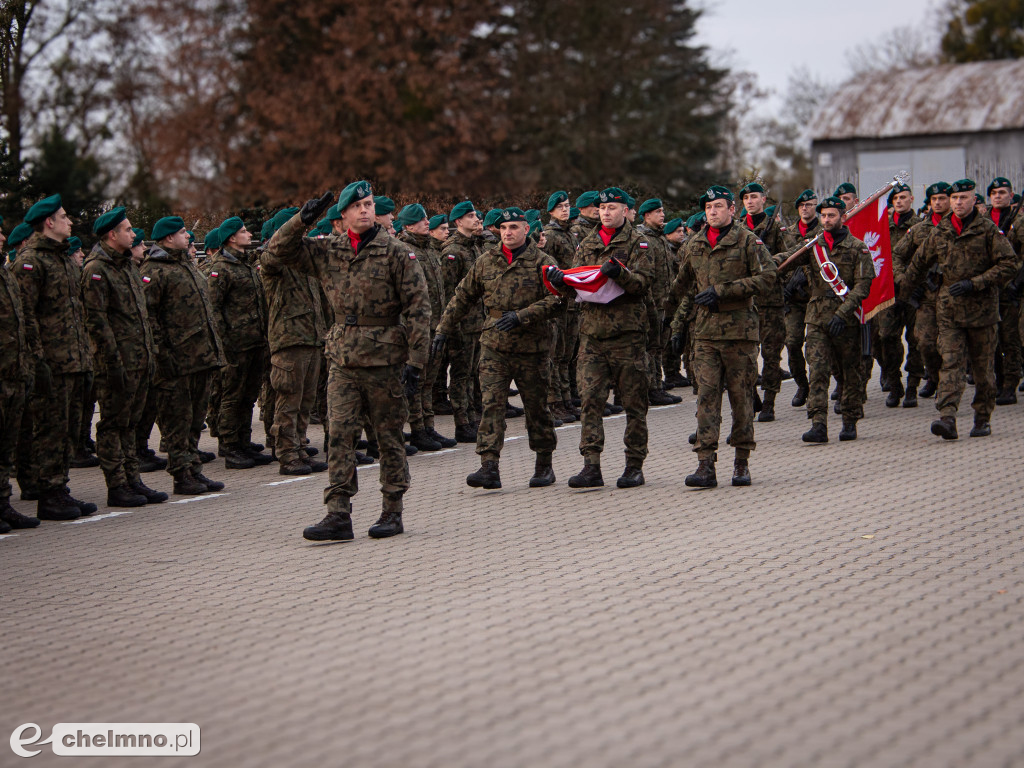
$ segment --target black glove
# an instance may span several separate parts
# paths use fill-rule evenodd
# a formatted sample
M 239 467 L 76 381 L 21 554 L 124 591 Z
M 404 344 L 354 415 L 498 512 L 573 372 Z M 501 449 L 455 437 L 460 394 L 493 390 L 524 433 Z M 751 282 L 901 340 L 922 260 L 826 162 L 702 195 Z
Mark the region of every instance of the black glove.
M 807 282 L 806 274 L 803 269 L 798 269 L 794 274 L 787 282 L 783 290 L 784 297 L 786 301 L 791 303 L 796 298 L 798 293 L 802 291 Z
M 495 328 L 500 331 L 507 332 L 521 325 L 522 322 L 515 311 L 506 311 L 496 323 Z
M 108 366 L 107 371 L 107 384 L 111 393 L 116 396 L 121 397 L 126 393 L 127 387 L 126 375 L 123 367 L 117 364 Z
M 670 339 L 670 346 L 672 354 L 678 356 L 682 355 L 684 348 L 684 339 L 682 334 L 673 334 Z
M 404 387 L 405 395 L 407 399 L 411 399 L 418 392 L 420 383 L 420 369 L 410 364 L 406 364 L 401 375 L 401 381 Z
M 828 327 L 828 332 L 831 337 L 836 337 L 842 334 L 845 330 L 847 326 L 847 322 L 837 315 L 834 315 L 830 321 Z
M 547 270 L 546 274 L 547 278 L 551 285 L 557 288 L 565 288 L 564 277 L 564 272 L 555 266 L 550 266 Z
M 334 196 L 332 192 L 328 191 L 319 199 L 314 198 L 307 201 L 301 208 L 299 212 L 300 220 L 307 226 L 312 226 L 330 206 L 334 200 Z
M 449 338 L 447 334 L 437 332 L 431 344 L 431 348 L 430 353 L 431 357 L 439 357 L 444 354 Z
M 972 292 L 974 290 L 974 286 L 970 280 L 962 280 L 951 285 L 949 290 L 950 294 L 955 297 L 965 295 Z
M 915 288 L 911 295 L 911 300 L 916 302 L 919 304 L 922 299 L 924 298 L 926 289 L 925 285 L 922 284 Z
M 718 306 L 719 298 L 713 287 L 710 287 L 695 295 L 694 300 L 696 304 L 707 307 L 713 311 L 716 311 Z
M 600 267 L 600 273 L 613 280 L 618 278 L 622 271 L 622 267 L 618 262 L 611 258 L 607 262 Z
M 35 371 L 35 388 L 38 393 L 44 395 L 48 395 L 52 394 L 53 380 L 51 369 L 44 359 L 37 360 Z

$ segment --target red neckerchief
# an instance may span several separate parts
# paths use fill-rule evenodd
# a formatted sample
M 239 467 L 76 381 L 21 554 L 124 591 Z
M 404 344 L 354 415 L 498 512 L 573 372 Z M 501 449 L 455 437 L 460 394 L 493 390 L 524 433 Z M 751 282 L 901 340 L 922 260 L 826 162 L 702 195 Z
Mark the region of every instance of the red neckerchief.
M 834 237 L 832 233 L 827 231 L 823 231 L 823 237 L 830 251 L 834 248 Z
M 990 217 L 995 224 L 999 225 L 1003 209 L 992 207 L 990 210 Z
M 892 218 L 892 222 L 893 226 L 899 226 L 899 221 L 900 217 L 898 213 L 893 209 Z
M 961 219 L 954 213 L 951 216 L 951 221 L 958 235 L 962 234 L 963 227 L 963 223 Z
M 508 249 L 506 245 L 502 244 L 501 249 L 503 254 L 506 259 L 508 264 L 511 265 L 514 257 L 514 254 Z
M 753 220 L 753 216 L 747 212 L 746 217 L 746 222 L 748 227 L 752 232 L 756 228 Z
M 353 251 L 358 254 L 358 252 L 361 240 L 361 236 L 350 229 L 347 232 Z
M 933 212 L 931 215 L 931 221 L 933 226 L 938 226 L 942 218 L 942 215 Z
M 720 232 L 719 228 L 714 228 L 709 226 L 707 230 L 707 237 L 712 247 L 712 248 L 716 247 Z
M 607 246 L 616 233 L 617 229 L 611 229 L 601 225 L 598 231 L 600 238 L 605 246 Z
M 803 220 L 799 220 L 798 223 L 800 233 L 802 237 L 807 235 L 807 233 L 809 230 L 809 225 L 804 222 Z

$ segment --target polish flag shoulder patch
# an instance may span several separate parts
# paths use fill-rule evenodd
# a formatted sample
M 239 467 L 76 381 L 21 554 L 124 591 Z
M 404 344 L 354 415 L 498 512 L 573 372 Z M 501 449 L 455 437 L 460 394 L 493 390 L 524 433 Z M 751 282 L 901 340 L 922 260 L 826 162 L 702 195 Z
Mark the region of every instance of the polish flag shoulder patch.
M 409 252 L 408 255 L 409 259 L 414 260 L 416 259 L 416 256 L 414 252 Z
M 219 273 L 215 272 L 211 272 L 210 275 L 212 277 L 218 277 L 219 275 Z
M 24 271 L 32 271 L 34 268 L 33 264 L 25 263 L 21 266 Z
M 95 281 L 100 281 L 102 280 L 102 276 L 95 273 L 91 275 L 91 279 Z
M 456 258 L 457 257 L 453 254 L 449 254 L 447 257 L 448 260 L 455 260 Z
M 144 283 L 148 283 L 151 282 L 151 278 L 147 276 L 143 276 L 142 278 L 142 282 Z
M 648 248 L 648 242 L 642 241 L 638 244 L 640 248 L 644 249 Z

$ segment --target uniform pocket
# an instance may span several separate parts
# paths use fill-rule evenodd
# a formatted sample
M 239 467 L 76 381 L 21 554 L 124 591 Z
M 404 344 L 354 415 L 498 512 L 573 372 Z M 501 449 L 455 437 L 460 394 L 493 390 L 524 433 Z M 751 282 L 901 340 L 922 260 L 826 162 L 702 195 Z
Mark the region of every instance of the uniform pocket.
M 292 361 L 272 359 L 272 365 L 270 375 L 270 383 L 275 392 L 282 394 L 295 394 L 298 390 L 295 372 L 295 366 Z

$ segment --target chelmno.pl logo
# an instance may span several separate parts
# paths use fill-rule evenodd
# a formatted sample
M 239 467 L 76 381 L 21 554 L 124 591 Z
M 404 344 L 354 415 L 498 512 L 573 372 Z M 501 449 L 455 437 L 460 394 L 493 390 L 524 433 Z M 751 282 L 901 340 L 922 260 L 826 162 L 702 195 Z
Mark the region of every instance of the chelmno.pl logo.
M 94 755 L 113 756 L 194 756 L 200 752 L 200 728 L 194 723 L 59 723 L 54 726 L 49 738 L 40 741 L 42 730 L 37 724 L 27 723 L 16 728 L 10 738 L 11 748 L 16 755 L 27 759 L 41 753 L 41 746 L 49 744 L 55 755 L 70 756 Z

